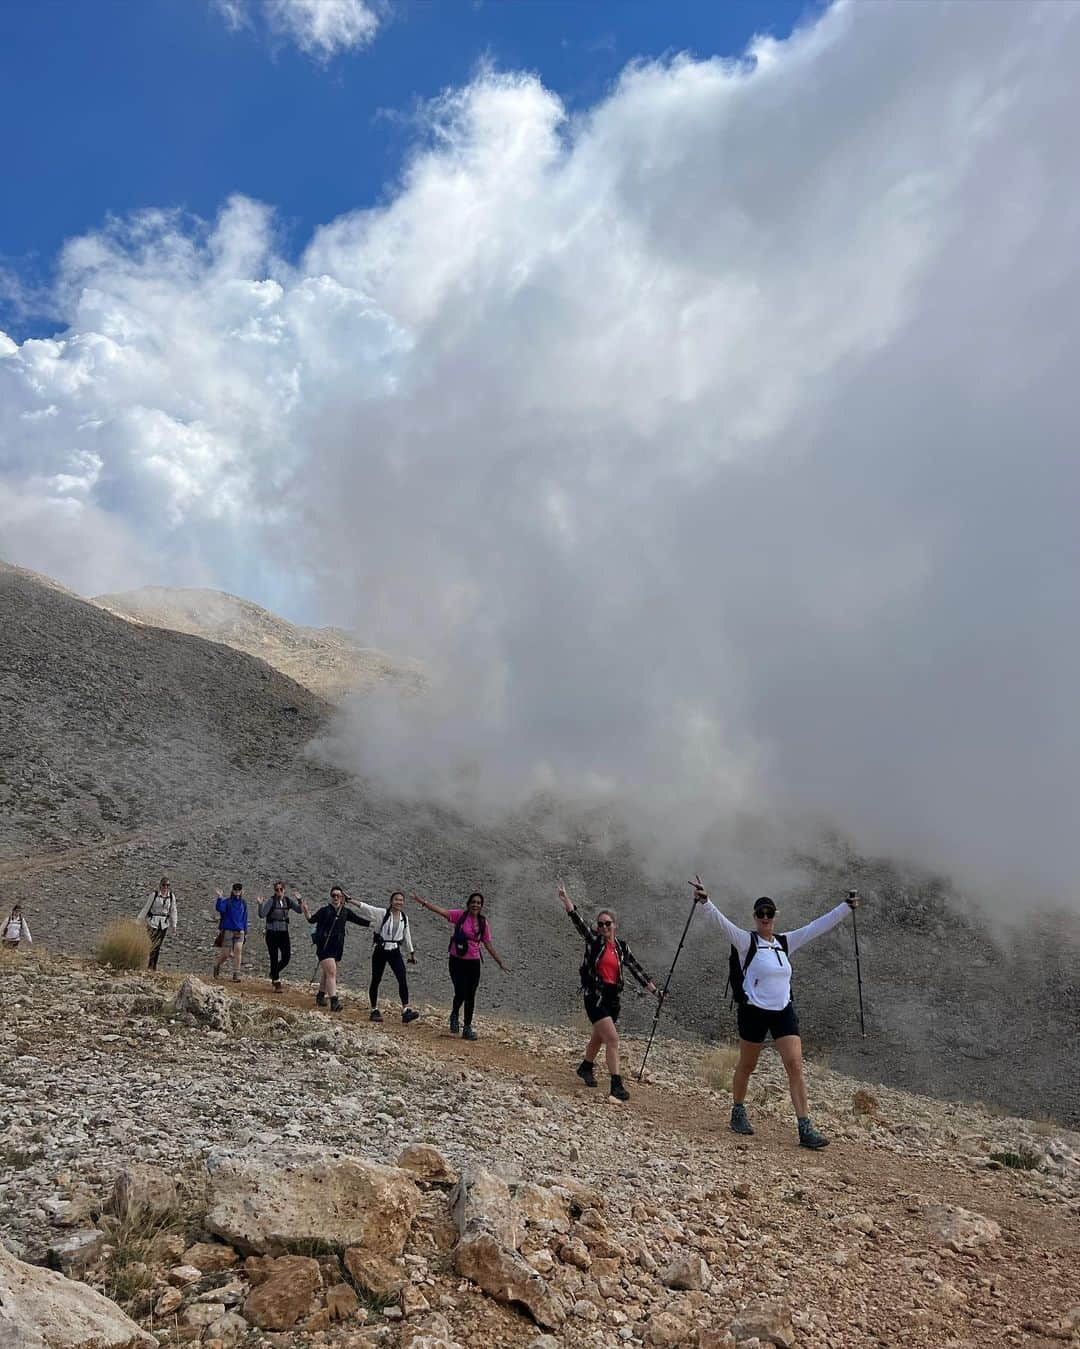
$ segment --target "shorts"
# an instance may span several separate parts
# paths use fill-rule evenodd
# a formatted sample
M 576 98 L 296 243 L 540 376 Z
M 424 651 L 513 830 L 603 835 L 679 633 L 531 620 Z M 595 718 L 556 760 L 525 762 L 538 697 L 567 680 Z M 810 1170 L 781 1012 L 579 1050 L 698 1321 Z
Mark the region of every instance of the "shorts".
M 612 987 L 602 987 L 597 990 L 586 991 L 584 997 L 584 1005 L 586 1013 L 591 1024 L 595 1024 L 600 1020 L 610 1017 L 613 1021 L 617 1021 L 620 1013 L 620 994 Z
M 235 946 L 242 943 L 245 939 L 246 933 L 242 931 L 222 929 L 221 933 L 222 937 L 222 944 L 225 946 Z
M 773 1011 L 759 1008 L 748 1003 L 739 1004 L 737 1014 L 738 1035 L 740 1039 L 757 1044 L 763 1044 L 770 1032 L 774 1040 L 793 1035 L 799 1035 L 799 1025 L 792 1001 L 781 1011 Z

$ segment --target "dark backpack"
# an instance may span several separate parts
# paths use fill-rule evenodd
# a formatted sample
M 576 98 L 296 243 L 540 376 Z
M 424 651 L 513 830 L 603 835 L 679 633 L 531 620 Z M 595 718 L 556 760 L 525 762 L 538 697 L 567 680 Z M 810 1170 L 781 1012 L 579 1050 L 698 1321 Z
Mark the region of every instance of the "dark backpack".
M 750 935 L 750 945 L 745 961 L 740 961 L 738 949 L 733 943 L 730 948 L 729 961 L 729 974 L 725 993 L 730 990 L 732 1006 L 748 1002 L 744 986 L 744 976 L 758 949 L 758 940 L 757 933 L 753 931 Z M 777 941 L 786 955 L 788 950 L 787 934 L 778 934 Z
M 467 958 L 470 938 L 463 933 L 464 924 L 469 915 L 466 909 L 457 921 L 454 928 L 451 945 L 452 952 L 459 958 Z M 481 943 L 486 940 L 487 929 L 486 922 L 482 914 L 478 915 L 476 942 Z M 481 961 L 483 956 L 481 951 Z
M 381 949 L 385 944 L 384 940 L 381 936 L 383 928 L 392 915 L 392 908 L 388 907 L 385 912 L 383 918 L 375 928 L 373 934 L 373 944 Z M 403 930 L 402 943 L 404 940 L 404 936 L 408 930 L 408 916 L 403 912 L 402 915 L 404 925 Z

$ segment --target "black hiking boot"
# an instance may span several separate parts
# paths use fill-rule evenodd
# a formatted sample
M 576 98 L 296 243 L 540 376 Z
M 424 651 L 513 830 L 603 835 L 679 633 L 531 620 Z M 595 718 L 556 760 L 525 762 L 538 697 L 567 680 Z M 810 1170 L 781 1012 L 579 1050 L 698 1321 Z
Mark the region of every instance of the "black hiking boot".
M 820 1150 L 828 1146 L 830 1140 L 814 1129 L 808 1118 L 799 1120 L 799 1146 L 814 1150 Z
M 449 1018 L 449 1029 L 452 1035 L 457 1035 L 460 1033 L 460 1022 L 457 1013 L 452 1013 Z
M 340 998 L 335 995 L 330 998 L 330 1008 L 331 1012 L 340 1012 L 342 1009 L 342 1004 Z
M 471 1025 L 466 1025 L 462 1031 L 462 1038 L 470 1041 L 474 1041 L 478 1039 L 477 1032 L 473 1029 Z
M 610 1088 L 610 1095 L 615 1098 L 621 1101 L 626 1101 L 630 1099 L 630 1095 L 623 1084 L 621 1076 L 612 1074 Z
M 408 1024 L 420 1017 L 420 1013 L 411 1008 L 402 1009 L 402 1020 L 403 1024 Z
M 324 992 L 320 991 L 316 993 L 315 1002 L 316 1006 L 321 1007 L 326 1007 L 326 996 Z
M 732 1109 L 730 1127 L 733 1131 L 741 1135 L 750 1136 L 754 1134 L 754 1130 L 749 1121 L 744 1103 L 736 1103 Z
M 278 992 L 282 991 L 283 984 L 281 980 L 274 980 L 273 983 L 273 989 Z
M 381 1012 L 376 1008 L 372 1008 L 370 1012 L 369 1019 L 372 1022 L 382 1022 L 383 1018 Z
M 587 1087 L 594 1088 L 598 1086 L 597 1081 L 595 1076 L 593 1063 L 587 1060 L 583 1060 L 576 1070 L 576 1074 Z

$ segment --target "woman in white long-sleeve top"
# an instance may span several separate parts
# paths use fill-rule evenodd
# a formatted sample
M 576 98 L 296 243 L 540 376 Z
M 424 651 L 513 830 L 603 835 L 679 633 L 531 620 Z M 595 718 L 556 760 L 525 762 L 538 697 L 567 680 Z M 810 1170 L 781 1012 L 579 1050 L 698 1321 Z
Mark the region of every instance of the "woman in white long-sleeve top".
M 378 1008 L 379 989 L 385 969 L 389 965 L 396 979 L 402 1006 L 402 1022 L 407 1025 L 421 1015 L 411 1007 L 405 963 L 417 964 L 409 921 L 404 911 L 405 897 L 403 892 L 395 891 L 390 896 L 387 906 L 378 906 L 355 900 L 351 901 L 356 908 L 372 921 L 373 941 L 371 980 L 369 988 L 370 1021 L 382 1022 L 382 1015 Z
M 773 899 L 763 896 L 754 903 L 754 932 L 736 926 L 712 904 L 699 878 L 694 879 L 695 898 L 737 951 L 742 976 L 741 989 L 732 981 L 738 1008 L 739 1059 L 734 1072 L 731 1129 L 747 1136 L 754 1132 L 744 1107 L 748 1085 L 767 1035 L 772 1035 L 784 1066 L 798 1122 L 799 1145 L 812 1149 L 824 1148 L 829 1141 L 811 1125 L 798 1022 L 790 992 L 792 971 L 789 956 L 807 943 L 838 926 L 860 902 L 856 891 L 832 910 L 800 928 L 777 935 L 774 930 L 776 907 Z

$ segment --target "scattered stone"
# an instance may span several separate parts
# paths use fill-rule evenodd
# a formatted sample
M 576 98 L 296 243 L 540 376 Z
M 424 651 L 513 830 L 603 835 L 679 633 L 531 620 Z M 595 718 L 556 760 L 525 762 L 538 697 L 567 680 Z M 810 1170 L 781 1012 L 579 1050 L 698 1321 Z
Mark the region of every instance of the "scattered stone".
M 87 1228 L 71 1232 L 50 1246 L 48 1252 L 48 1260 L 52 1267 L 71 1277 L 79 1277 L 100 1257 L 108 1241 L 107 1234 L 96 1228 Z
M 701 1256 L 690 1252 L 682 1252 L 661 1272 L 661 1280 L 667 1287 L 677 1290 L 707 1291 L 712 1282 L 712 1275 L 708 1264 Z
M 158 1317 L 171 1316 L 182 1304 L 183 1296 L 177 1287 L 168 1287 L 161 1294 L 154 1306 L 154 1314 Z
M 364 1292 L 375 1299 L 389 1299 L 397 1294 L 408 1278 L 404 1270 L 385 1257 L 358 1247 L 350 1247 L 344 1253 L 343 1260 L 346 1270 Z
M 360 1246 L 382 1255 L 400 1255 L 419 1207 L 419 1191 L 408 1173 L 360 1158 L 324 1152 L 306 1154 L 302 1159 L 251 1157 L 220 1153 L 209 1158 L 210 1191 L 206 1227 L 241 1250 L 267 1254 L 281 1254 L 316 1243 L 331 1247 Z
M 153 1220 L 167 1219 L 178 1208 L 178 1191 L 173 1177 L 159 1167 L 141 1162 L 134 1162 L 127 1165 L 119 1174 L 114 1185 L 109 1206 L 111 1212 L 124 1219 L 132 1220 L 142 1218 Z
M 181 1258 L 183 1265 L 192 1266 L 204 1274 L 221 1272 L 234 1266 L 239 1258 L 236 1252 L 230 1246 L 217 1242 L 200 1242 L 192 1245 L 182 1252 Z
M 687 1320 L 670 1312 L 661 1311 L 656 1313 L 649 1319 L 645 1335 L 645 1343 L 653 1349 L 680 1349 L 692 1342 L 693 1328 Z
M 197 1267 L 186 1265 L 180 1265 L 169 1270 L 167 1274 L 168 1281 L 178 1287 L 184 1287 L 199 1282 L 202 1277 L 202 1273 Z
M 309 1312 L 314 1293 L 322 1284 L 321 1272 L 317 1261 L 311 1258 L 293 1255 L 278 1258 L 266 1278 L 251 1291 L 244 1305 L 244 1316 L 248 1321 L 262 1329 L 273 1330 L 289 1330 Z
M 348 1283 L 339 1283 L 327 1288 L 325 1300 L 326 1308 L 332 1321 L 343 1321 L 354 1315 L 359 1309 L 359 1300 L 353 1288 Z
M 397 1164 L 399 1168 L 409 1173 L 419 1181 L 435 1185 L 452 1185 L 457 1182 L 458 1174 L 445 1157 L 436 1147 L 424 1144 L 411 1144 L 402 1151 L 398 1158 Z
M 465 1168 L 451 1196 L 450 1209 L 459 1233 L 463 1235 L 470 1226 L 483 1226 L 509 1249 L 515 1251 L 519 1250 L 524 1236 L 524 1225 L 521 1213 L 513 1201 L 507 1182 L 483 1168 L 472 1164 Z
M 926 1210 L 926 1215 L 933 1238 L 956 1252 L 968 1251 L 998 1240 L 1002 1234 L 998 1222 L 961 1207 L 935 1205 Z
M 491 1296 L 504 1303 L 521 1305 L 542 1328 L 556 1328 L 566 1319 L 566 1307 L 560 1295 L 548 1286 L 517 1252 L 502 1244 L 493 1233 L 475 1224 L 467 1230 L 453 1252 L 454 1267 L 461 1274 L 470 1279 Z
M 784 1302 L 759 1299 L 752 1302 L 742 1309 L 730 1324 L 729 1329 L 737 1344 L 753 1339 L 780 1349 L 793 1349 L 796 1337 L 790 1306 Z
M 417 1316 L 430 1310 L 430 1304 L 422 1292 L 414 1285 L 409 1283 L 402 1288 L 400 1296 L 400 1307 L 404 1317 Z
M 232 1031 L 232 1019 L 231 1000 L 223 990 L 206 984 L 194 976 L 189 974 L 185 979 L 176 996 L 174 1007 L 175 1011 L 188 1014 L 197 1021 L 219 1031 L 228 1032 Z

